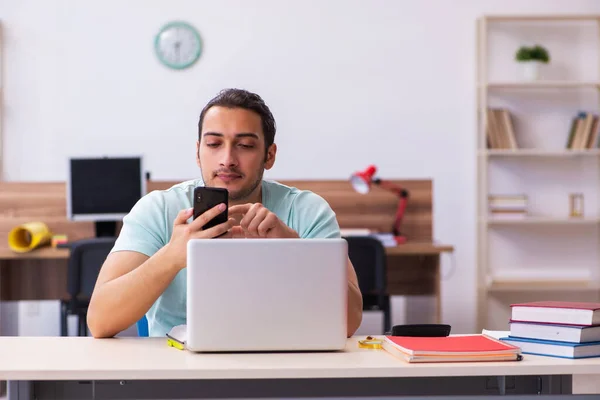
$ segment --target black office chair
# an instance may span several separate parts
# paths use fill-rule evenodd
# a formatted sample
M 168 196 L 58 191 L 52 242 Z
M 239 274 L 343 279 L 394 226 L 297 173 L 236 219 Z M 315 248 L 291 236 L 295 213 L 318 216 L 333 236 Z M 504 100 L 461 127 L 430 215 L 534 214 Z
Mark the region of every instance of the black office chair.
M 383 325 L 383 333 L 391 331 L 391 320 L 390 299 L 386 292 L 387 281 L 386 276 L 387 269 L 386 264 L 386 255 L 384 246 L 378 239 L 368 236 L 350 236 L 344 238 L 348 243 L 348 249 L 349 257 L 356 271 L 359 285 L 363 298 L 363 310 L 367 311 L 372 310 L 382 311 L 384 316 Z
M 90 299 L 101 267 L 115 243 L 116 238 L 111 237 L 85 239 L 69 243 L 70 255 L 68 262 L 67 290 L 69 295 L 69 299 L 61 301 L 61 336 L 68 336 L 67 319 L 68 315 L 76 315 L 78 319 L 78 336 L 87 336 L 88 332 L 87 327 L 87 311 Z

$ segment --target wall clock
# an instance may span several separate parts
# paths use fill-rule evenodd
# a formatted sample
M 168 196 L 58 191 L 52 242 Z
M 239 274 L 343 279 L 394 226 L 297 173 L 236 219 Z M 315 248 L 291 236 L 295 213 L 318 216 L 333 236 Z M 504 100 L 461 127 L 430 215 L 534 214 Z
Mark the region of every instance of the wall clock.
M 155 51 L 157 56 L 161 63 L 170 68 L 175 69 L 184 69 L 193 65 L 200 57 L 202 50 L 202 44 L 200 36 L 197 30 L 191 25 L 185 22 L 179 21 L 173 21 L 162 27 L 155 38 Z

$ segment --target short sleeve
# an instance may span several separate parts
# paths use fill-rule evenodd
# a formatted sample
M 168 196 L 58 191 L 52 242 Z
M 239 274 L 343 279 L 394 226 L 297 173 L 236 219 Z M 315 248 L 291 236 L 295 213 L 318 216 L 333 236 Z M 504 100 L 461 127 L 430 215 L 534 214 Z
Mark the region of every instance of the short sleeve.
M 111 252 L 122 251 L 135 251 L 146 255 L 150 257 L 166 244 L 165 238 L 166 234 L 166 225 L 164 200 L 160 191 L 153 191 L 141 198 L 124 218 L 122 228 L 114 246 Z
M 328 204 L 321 196 L 309 191 L 302 191 L 295 197 L 292 208 L 294 224 L 298 228 L 297 232 L 301 238 L 337 238 L 341 237 L 339 225 L 335 213 Z

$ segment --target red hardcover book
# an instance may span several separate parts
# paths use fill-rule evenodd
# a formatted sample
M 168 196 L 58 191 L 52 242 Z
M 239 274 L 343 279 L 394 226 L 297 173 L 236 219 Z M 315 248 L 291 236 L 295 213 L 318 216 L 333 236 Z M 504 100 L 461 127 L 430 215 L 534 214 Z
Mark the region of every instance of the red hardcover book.
M 440 362 L 509 361 L 520 360 L 520 348 L 480 334 L 462 335 L 442 337 L 419 337 L 385 336 L 383 346 L 386 351 L 409 362 Z
M 553 324 L 575 325 L 586 326 L 600 325 L 600 303 L 581 302 L 543 301 L 537 302 L 519 303 L 511 305 L 512 310 L 511 321 L 534 322 Z

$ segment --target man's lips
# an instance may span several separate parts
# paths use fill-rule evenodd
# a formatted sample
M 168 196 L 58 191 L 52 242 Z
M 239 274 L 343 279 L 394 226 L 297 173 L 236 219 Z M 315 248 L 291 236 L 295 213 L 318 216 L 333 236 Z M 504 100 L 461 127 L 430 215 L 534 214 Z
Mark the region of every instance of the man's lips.
M 221 180 L 225 182 L 230 182 L 235 180 L 241 178 L 241 175 L 235 174 L 218 174 L 217 177 Z

